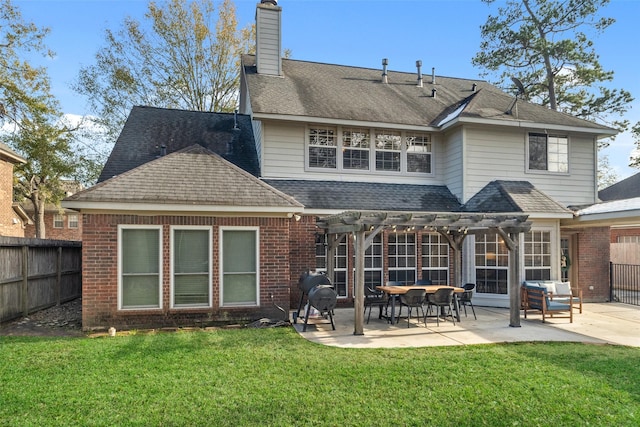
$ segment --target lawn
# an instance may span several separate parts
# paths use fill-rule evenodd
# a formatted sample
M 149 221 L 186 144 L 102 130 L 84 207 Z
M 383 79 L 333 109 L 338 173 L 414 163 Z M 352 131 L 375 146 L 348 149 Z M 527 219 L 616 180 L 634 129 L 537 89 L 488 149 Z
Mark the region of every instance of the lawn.
M 326 426 L 412 426 L 507 426 L 640 425 L 640 349 L 617 346 L 568 343 L 532 343 L 402 349 L 348 349 L 325 347 L 305 341 L 291 328 L 273 328 L 165 333 L 93 338 L 64 338 L 0 337 L 0 426 L 96 425 L 210 426 Z

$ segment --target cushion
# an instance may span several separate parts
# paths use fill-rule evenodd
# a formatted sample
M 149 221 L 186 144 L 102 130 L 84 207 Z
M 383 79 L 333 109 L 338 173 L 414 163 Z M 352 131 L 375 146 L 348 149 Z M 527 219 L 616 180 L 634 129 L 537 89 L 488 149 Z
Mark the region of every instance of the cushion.
M 569 282 L 556 282 L 555 286 L 556 292 L 556 294 L 561 295 L 571 295 L 571 291 L 570 284 Z
M 539 283 L 537 282 L 529 281 L 525 281 L 524 284 L 525 287 L 539 287 Z
M 540 287 L 545 287 L 547 292 L 549 292 L 555 294 L 556 292 L 555 282 L 551 281 L 542 281 L 544 282 L 540 282 Z

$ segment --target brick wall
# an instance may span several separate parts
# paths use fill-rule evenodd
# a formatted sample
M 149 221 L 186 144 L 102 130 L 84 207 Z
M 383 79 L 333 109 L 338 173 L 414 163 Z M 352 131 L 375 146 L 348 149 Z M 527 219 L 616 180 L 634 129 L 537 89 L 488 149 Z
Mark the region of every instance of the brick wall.
M 585 229 L 580 231 L 577 238 L 578 246 L 578 286 L 582 289 L 584 301 L 591 302 L 601 302 L 608 301 L 609 297 L 609 271 L 610 249 L 610 231 L 609 227 L 595 227 Z
M 20 237 L 24 237 L 24 230 L 17 214 L 12 207 L 13 201 L 13 164 L 0 159 L 0 236 Z M 16 224 L 13 219 L 18 219 Z
M 293 220 L 282 218 L 230 218 L 206 217 L 114 215 L 100 214 L 83 214 L 83 328 L 87 330 L 104 329 L 113 326 L 117 328 L 139 328 L 195 325 L 199 326 L 220 322 L 236 322 L 245 323 L 264 317 L 282 319 L 283 314 L 274 304 L 278 305 L 288 312 L 290 303 L 289 287 L 291 280 L 289 265 L 289 225 Z M 161 225 L 163 242 L 162 309 L 152 310 L 118 310 L 118 224 L 134 224 Z M 170 308 L 170 225 L 189 225 L 212 226 L 212 308 L 174 309 Z M 250 226 L 259 227 L 260 255 L 260 307 L 220 308 L 219 231 L 220 226 Z
M 618 237 L 625 236 L 640 236 L 640 226 L 635 228 L 611 228 L 610 239 L 611 237 L 610 243 L 618 243 Z

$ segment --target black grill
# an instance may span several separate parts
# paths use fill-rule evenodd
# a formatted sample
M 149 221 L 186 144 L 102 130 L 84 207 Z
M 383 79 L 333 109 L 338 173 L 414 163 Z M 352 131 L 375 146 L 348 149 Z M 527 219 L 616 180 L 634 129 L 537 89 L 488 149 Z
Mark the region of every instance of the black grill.
M 319 311 L 321 315 L 328 314 L 334 331 L 335 327 L 333 320 L 333 312 L 337 303 L 337 294 L 333 287 L 329 278 L 323 274 L 313 274 L 306 272 L 300 276 L 298 286 L 301 291 L 301 297 L 298 309 L 294 316 L 294 323 L 296 323 L 306 295 L 307 299 L 307 308 L 304 314 L 305 319 L 304 324 L 303 331 L 306 331 L 308 320 L 312 307 Z

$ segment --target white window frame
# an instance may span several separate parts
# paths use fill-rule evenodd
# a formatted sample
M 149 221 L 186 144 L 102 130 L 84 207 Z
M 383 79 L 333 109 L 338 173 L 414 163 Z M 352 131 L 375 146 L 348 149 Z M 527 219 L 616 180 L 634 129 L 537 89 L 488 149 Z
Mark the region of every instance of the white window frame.
M 64 228 L 64 215 L 60 214 L 54 214 L 53 219 L 53 228 L 57 229 L 61 229 Z
M 476 293 L 488 295 L 508 295 L 509 287 L 509 270 L 510 254 L 502 238 L 496 233 L 486 233 L 488 234 L 477 235 L 474 242 L 474 255 L 475 259 L 474 263 L 476 280 Z M 479 279 L 478 270 L 492 270 L 506 274 L 505 285 L 505 293 L 484 292 L 483 284 L 479 283 Z M 496 252 L 490 252 L 486 250 L 489 245 L 496 245 Z M 492 235 L 493 239 L 489 241 L 480 241 L 483 237 L 485 238 Z M 478 251 L 478 245 L 482 245 L 482 251 Z M 495 258 L 495 262 L 489 262 L 490 258 Z M 482 262 L 478 262 L 481 260 L 482 256 Z
M 310 170 L 325 171 L 330 171 L 334 172 L 341 168 L 342 156 L 339 156 L 340 137 L 338 129 L 336 126 L 324 125 L 309 125 L 306 130 L 305 159 L 306 165 Z M 334 167 L 324 167 L 312 165 L 310 159 L 310 153 L 313 148 L 322 149 L 333 149 L 335 162 Z M 328 132 L 333 131 L 333 145 L 327 144 L 312 144 L 312 130 L 320 130 Z
M 538 132 L 528 132 L 526 135 L 526 167 L 528 173 L 538 173 L 549 174 L 568 175 L 570 171 L 570 166 L 569 162 L 570 156 L 570 138 L 566 135 L 550 134 Z M 546 154 L 547 156 L 546 169 L 533 169 L 531 166 L 531 136 L 535 136 L 539 137 L 544 136 L 546 139 Z M 551 160 L 552 155 L 555 154 L 559 156 L 558 150 L 552 150 L 552 147 L 556 146 L 565 145 L 564 143 L 560 145 L 560 139 L 566 141 L 566 157 L 564 163 L 560 160 L 554 161 Z M 562 170 L 559 166 L 563 164 L 566 164 L 566 170 Z M 555 168 L 550 165 L 557 165 Z
M 260 227 L 256 226 L 221 226 L 219 229 L 219 246 L 218 250 L 219 268 L 219 281 L 220 285 L 219 304 L 219 308 L 250 307 L 260 307 Z M 224 259 L 223 255 L 224 233 L 226 231 L 254 231 L 256 239 L 256 255 L 256 264 L 255 268 L 256 282 L 256 286 L 255 303 L 235 303 L 229 304 L 224 302 Z
M 79 225 L 79 219 L 77 214 L 72 214 L 68 215 L 68 228 L 73 229 L 77 229 Z
M 118 310 L 126 311 L 145 310 L 158 310 L 163 308 L 163 295 L 162 291 L 164 262 L 162 254 L 163 246 L 163 229 L 161 225 L 130 225 L 120 224 L 118 227 L 118 257 L 117 261 L 118 275 Z M 122 244 L 122 232 L 127 229 L 135 229 L 158 230 L 159 247 L 158 256 L 159 267 L 158 278 L 158 291 L 159 299 L 157 307 L 123 307 L 122 295 L 123 297 L 122 264 L 123 251 Z
M 554 234 L 552 229 L 548 228 L 533 228 L 524 234 L 522 239 L 523 274 L 524 280 L 554 280 Z M 527 278 L 527 271 L 532 270 L 540 271 L 544 270 L 548 271 L 549 278 Z M 547 234 L 549 238 L 549 241 L 540 240 L 536 240 L 536 236 Z M 527 236 L 531 237 L 532 240 L 527 241 Z M 544 248 L 546 245 L 546 252 Z
M 432 135 L 427 133 L 419 132 L 407 132 L 404 137 L 404 144 L 405 160 L 404 161 L 407 173 L 412 174 L 428 175 L 432 173 L 433 165 L 433 148 Z M 415 171 L 409 171 L 409 156 L 414 156 L 427 157 L 429 161 L 429 172 Z M 412 146 L 417 148 L 414 150 L 411 149 Z M 418 147 L 422 147 L 421 151 Z
M 372 170 L 371 145 L 372 138 L 371 137 L 371 131 L 369 128 L 347 127 L 341 127 L 339 140 L 342 157 L 341 161 L 342 169 L 347 171 L 368 172 Z M 348 151 L 366 153 L 367 163 L 367 168 L 361 168 L 345 167 L 345 153 Z M 364 148 L 360 145 L 347 145 L 345 139 L 349 138 L 353 142 L 353 133 L 366 135 L 366 148 Z M 347 137 L 346 134 L 351 132 L 351 136 Z
M 349 281 L 349 276 L 347 272 L 349 248 L 349 237 L 343 237 L 336 248 L 333 263 L 334 261 L 334 277 L 329 278 L 337 293 L 337 298 L 342 299 L 348 297 Z M 327 234 L 317 234 L 320 241 L 316 240 L 316 273 L 327 273 L 328 269 L 327 263 L 328 255 L 328 249 Z M 344 277 L 344 288 L 338 285 L 343 285 L 336 280 L 336 276 Z M 323 247 L 324 255 L 318 255 L 320 245 Z
M 413 232 L 405 232 L 399 231 L 388 234 L 387 240 L 387 257 L 389 280 L 393 280 L 391 277 L 391 271 L 413 271 L 414 282 L 417 278 L 417 248 L 418 242 L 417 233 Z M 413 241 L 412 245 L 408 244 L 406 241 L 398 244 L 398 236 L 406 236 L 413 235 Z M 412 254 L 408 254 L 406 250 L 404 254 L 399 253 L 398 247 L 408 248 L 412 247 Z M 405 260 L 405 264 L 409 264 L 411 259 L 413 265 L 399 266 L 398 260 Z M 392 235 L 396 235 L 396 242 L 392 243 L 390 239 Z M 391 246 L 396 246 L 395 254 L 391 254 Z M 391 266 L 391 258 L 395 259 L 394 266 Z
M 212 232 L 212 227 L 206 226 L 171 226 L 170 229 L 170 304 L 171 308 L 179 309 L 200 308 L 208 308 L 212 307 L 212 273 L 213 255 Z M 174 254 L 175 232 L 181 230 L 207 231 L 208 237 L 208 273 L 208 300 L 206 304 L 188 304 L 176 305 L 174 300 L 175 294 L 175 283 Z
M 404 142 L 403 133 L 397 130 L 383 129 L 376 129 L 373 135 L 374 153 L 374 158 L 373 171 L 380 173 L 402 173 L 403 171 L 403 160 L 403 152 Z M 378 169 L 377 160 L 379 153 L 383 155 L 389 153 L 398 155 L 398 169 Z M 393 139 L 397 138 L 399 142 L 399 146 L 397 149 L 393 147 L 388 147 L 388 142 L 392 140 L 392 145 L 396 145 Z
M 430 233 L 423 233 L 421 236 L 420 242 L 422 250 L 422 278 L 427 280 L 430 271 L 435 271 L 444 272 L 446 277 L 446 284 L 449 284 L 450 276 L 450 272 L 449 263 L 450 265 L 449 252 L 450 246 L 443 236 L 440 233 L 432 232 Z M 425 248 L 437 248 L 437 254 L 432 250 L 425 251 Z M 440 265 L 442 260 L 445 260 L 445 266 Z M 437 260 L 436 266 L 432 265 L 435 264 L 430 260 Z M 431 241 L 432 238 L 437 238 L 437 241 Z M 424 260 L 429 260 L 428 265 Z M 427 242 L 425 242 L 425 238 L 429 238 Z
M 406 131 L 394 129 L 376 128 L 357 126 L 335 126 L 308 124 L 305 130 L 304 159 L 304 167 L 306 172 L 356 174 L 372 176 L 388 175 L 393 176 L 428 177 L 433 177 L 435 173 L 435 153 L 436 147 L 433 141 L 433 133 L 418 131 Z M 364 150 L 364 148 L 356 148 L 346 145 L 343 140 L 345 131 L 359 131 L 368 132 L 369 142 L 369 169 L 344 168 L 345 150 Z M 412 154 L 429 156 L 429 172 L 408 172 L 408 156 L 412 155 L 409 150 L 408 138 L 420 137 L 427 151 Z M 328 147 L 336 150 L 336 167 L 319 167 L 310 165 L 310 151 L 312 147 L 324 148 Z M 377 152 L 399 152 L 400 158 L 400 170 L 378 170 L 376 166 Z M 311 129 L 330 129 L 335 131 L 336 146 L 311 144 Z M 386 133 L 398 134 L 400 138 L 400 150 L 377 149 L 376 144 L 376 135 Z

